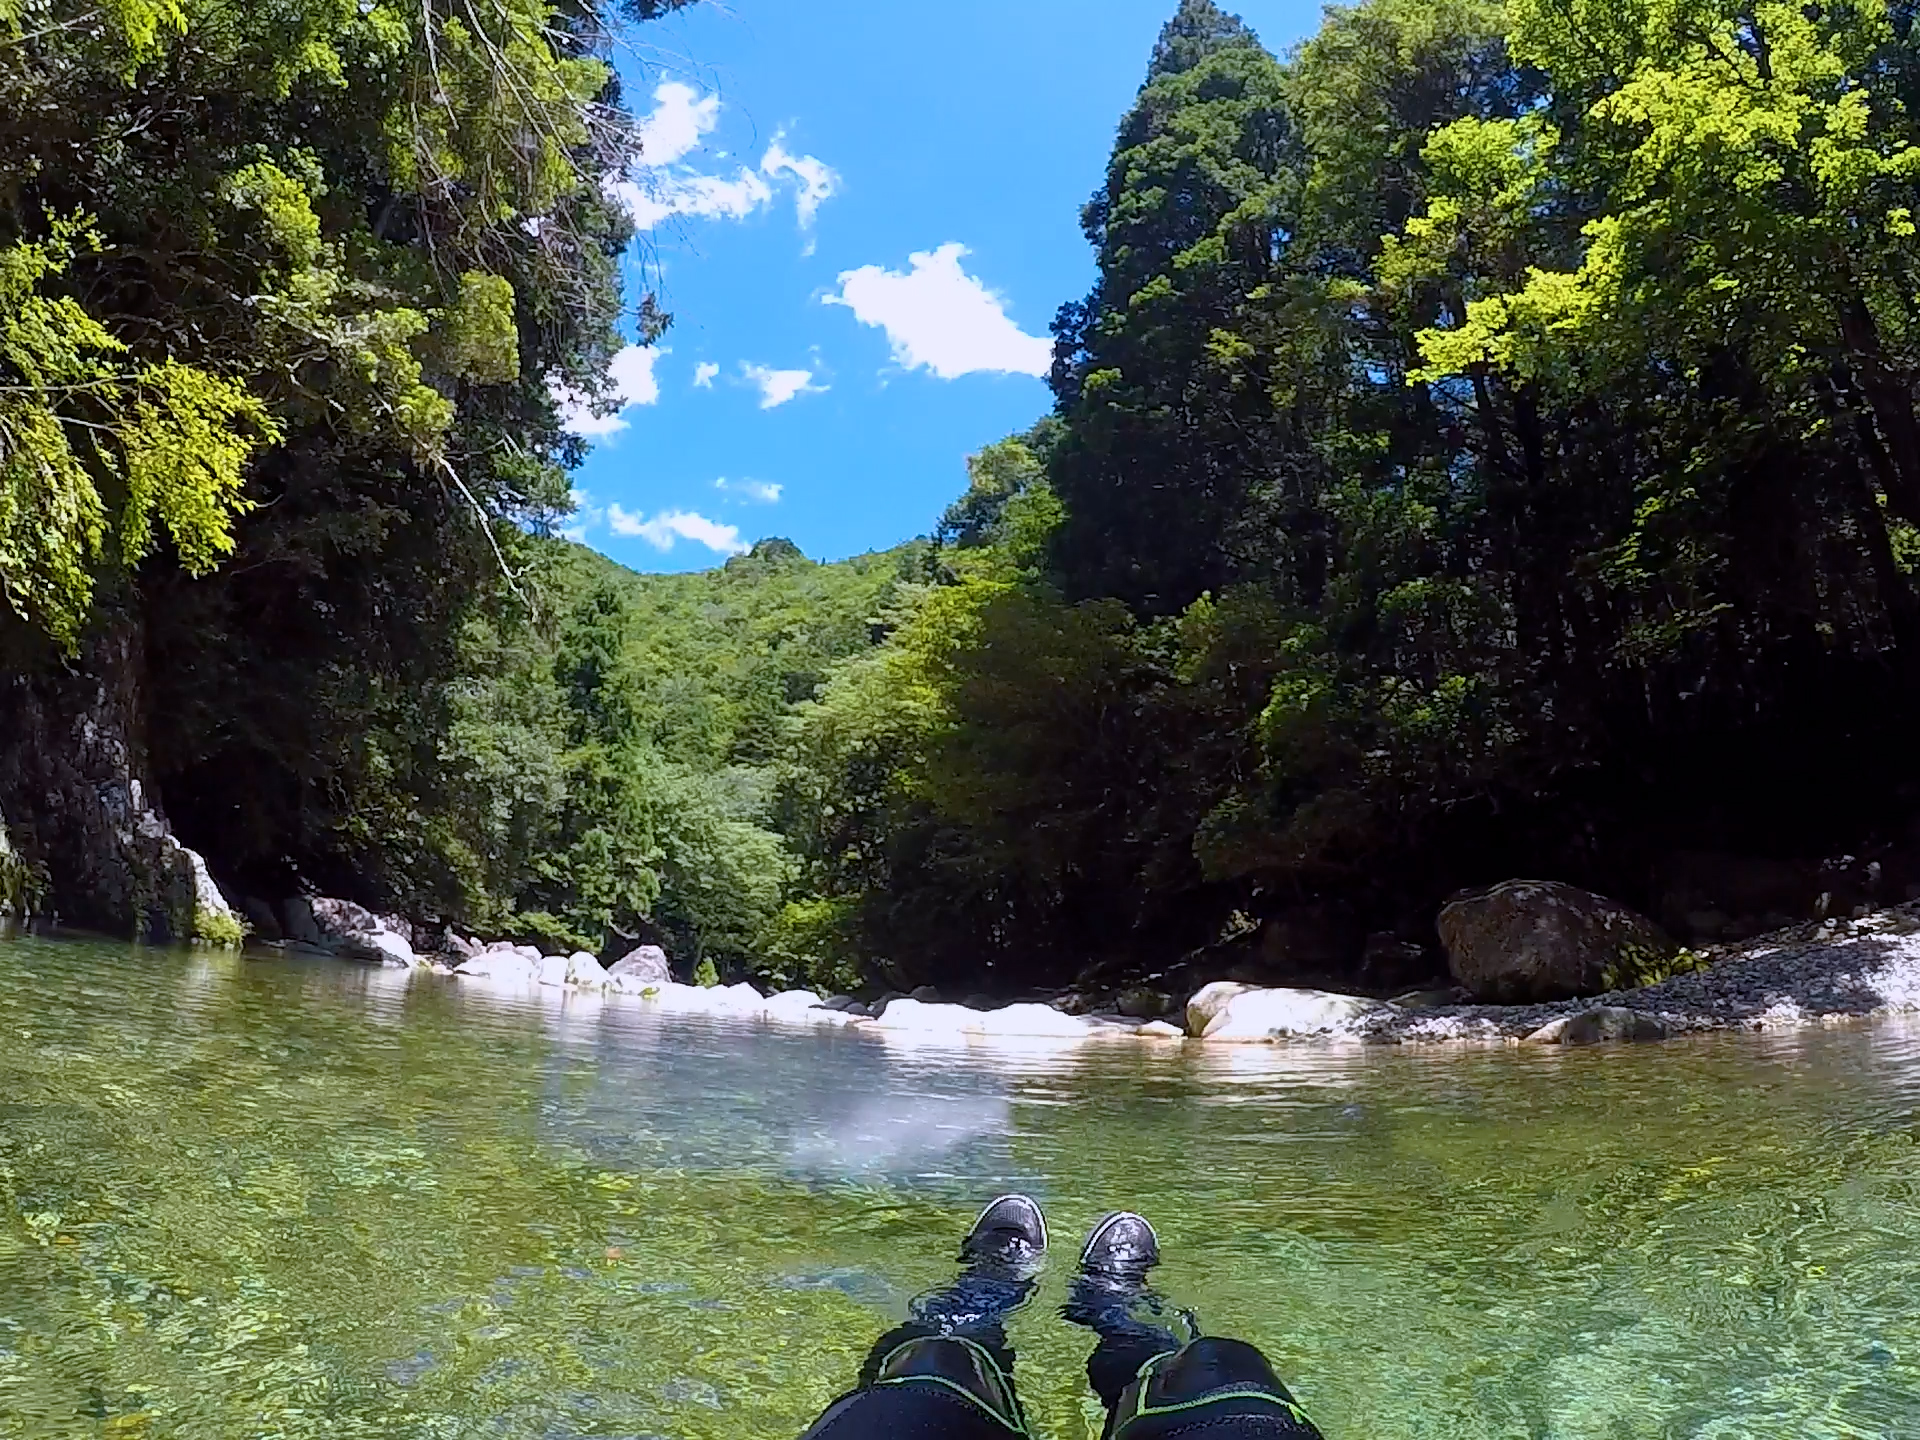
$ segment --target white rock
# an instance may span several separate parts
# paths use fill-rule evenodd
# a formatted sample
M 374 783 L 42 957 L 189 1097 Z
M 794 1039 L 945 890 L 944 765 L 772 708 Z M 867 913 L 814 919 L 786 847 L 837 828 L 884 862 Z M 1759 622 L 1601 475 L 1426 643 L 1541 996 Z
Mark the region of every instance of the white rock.
M 539 968 L 516 948 L 504 949 L 491 949 L 464 961 L 455 970 L 455 975 L 504 983 L 527 984 L 537 983 Z
M 1045 1037 L 1082 1038 L 1098 1028 L 1085 1017 L 1068 1016 L 1046 1005 L 1034 1003 L 1017 1004 L 990 1011 L 978 1011 L 959 1005 L 923 1002 L 908 998 L 891 1000 L 878 1018 L 871 1022 L 872 1028 L 888 1032 L 965 1037 Z
M 180 861 L 190 873 L 194 890 L 195 923 L 197 928 L 210 921 L 216 923 L 223 919 L 244 933 L 245 925 L 240 916 L 229 903 L 211 877 L 203 857 L 191 848 L 173 841 L 173 846 Z M 0 829 L 0 846 L 5 844 L 4 831 Z
M 640 992 L 645 999 L 669 1010 L 687 1013 L 706 1013 L 712 1008 L 706 988 L 668 981 L 649 984 Z
M 577 951 L 568 957 L 564 980 L 569 985 L 584 988 L 605 989 L 611 980 L 606 970 L 595 956 L 587 952 Z
M 871 1025 L 870 1019 L 863 1014 L 849 1013 L 825 1007 L 816 1006 L 808 1009 L 799 1019 L 802 1023 L 833 1028 L 840 1028 Z M 783 1013 L 773 1018 L 785 1021 L 788 1017 Z
M 560 987 L 568 984 L 569 961 L 565 955 L 543 956 L 538 964 L 536 975 L 538 983 L 544 986 Z
M 657 998 L 662 987 L 674 983 L 669 980 L 658 980 L 642 974 L 629 973 L 611 976 L 609 987 L 619 993 L 647 998 Z
M 1188 1033 L 1196 1036 L 1203 1035 L 1215 1016 L 1236 996 L 1247 992 L 1255 987 L 1228 981 L 1217 981 L 1207 985 L 1189 999 L 1186 1009 Z
M 968 1033 L 994 1037 L 1082 1037 L 1093 1033 L 1098 1027 L 1087 1017 L 1069 1016 L 1045 1004 L 1022 1003 L 982 1012 L 958 1007 L 975 1022 Z
M 676 1013 L 750 1017 L 764 1013 L 765 1000 L 752 986 L 744 983 L 723 987 L 705 987 L 664 982 L 643 986 L 639 992 L 642 997 Z M 624 979 L 619 985 L 623 993 L 633 993 Z
M 802 1021 L 810 1019 L 808 1012 L 820 1005 L 821 997 L 816 993 L 809 990 L 791 990 L 767 997 L 764 1003 L 764 1011 L 769 1018 L 784 1020 Z
M 873 1028 L 889 1032 L 964 1035 L 984 1014 L 958 1005 L 925 1002 L 906 998 L 897 998 L 887 1002 L 884 1008 L 872 1023 Z
M 1209 1042 L 1256 1043 L 1308 1036 L 1339 1036 L 1356 1034 L 1358 1021 L 1381 1007 L 1380 1002 L 1362 997 L 1315 990 L 1278 988 L 1245 990 L 1229 998 L 1203 1030 L 1202 1037 Z
M 390 929 L 383 928 L 357 937 L 364 950 L 378 951 L 383 965 L 389 968 L 417 968 L 424 963 L 407 939 Z
M 1142 1037 L 1170 1039 L 1184 1039 L 1187 1033 L 1172 1023 L 1162 1020 L 1153 1020 L 1139 1027 L 1134 1033 Z
M 641 944 L 608 966 L 609 974 L 617 979 L 632 977 L 651 985 L 668 982 L 672 977 L 665 950 L 657 945 Z

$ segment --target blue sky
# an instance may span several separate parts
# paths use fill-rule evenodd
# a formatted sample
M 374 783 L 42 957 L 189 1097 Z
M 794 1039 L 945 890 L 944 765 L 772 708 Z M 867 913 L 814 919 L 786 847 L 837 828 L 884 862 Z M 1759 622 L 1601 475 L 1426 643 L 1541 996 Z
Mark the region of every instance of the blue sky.
M 898 0 L 743 0 L 727 8 L 710 2 L 637 32 L 621 63 L 630 109 L 645 118 L 650 160 L 621 190 L 644 228 L 629 262 L 631 293 L 655 287 L 676 320 L 655 348 L 626 352 L 615 367 L 625 405 L 615 417 L 574 414 L 595 448 L 574 479 L 581 503 L 570 533 L 637 570 L 700 569 L 763 536 L 785 535 L 816 559 L 836 559 L 924 534 L 965 486 L 964 455 L 1029 424 L 1047 410 L 1048 324 L 1060 303 L 1084 295 L 1093 275 L 1077 212 L 1102 177 L 1116 123 L 1141 82 L 1153 41 L 1175 0 L 974 0 L 958 7 Z M 1318 6 L 1269 0 L 1238 8 L 1271 49 L 1283 52 L 1317 22 Z

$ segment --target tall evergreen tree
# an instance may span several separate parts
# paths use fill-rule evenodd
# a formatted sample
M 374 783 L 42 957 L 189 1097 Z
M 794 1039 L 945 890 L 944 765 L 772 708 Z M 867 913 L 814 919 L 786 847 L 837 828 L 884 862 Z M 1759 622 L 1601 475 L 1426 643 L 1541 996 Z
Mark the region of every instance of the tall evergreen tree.
M 1049 476 L 1068 513 L 1055 545 L 1058 574 L 1072 595 L 1117 595 L 1143 614 L 1168 614 L 1233 576 L 1239 539 L 1235 528 L 1250 491 L 1274 470 L 1286 433 L 1262 359 L 1243 342 L 1250 298 L 1289 239 L 1298 190 L 1297 147 L 1286 109 L 1282 68 L 1246 28 L 1205 0 L 1188 0 L 1163 32 L 1146 82 L 1120 128 L 1104 186 L 1083 211 L 1083 226 L 1096 251 L 1099 279 L 1085 302 L 1065 307 L 1058 319 L 1054 390 L 1067 435 L 1053 457 Z

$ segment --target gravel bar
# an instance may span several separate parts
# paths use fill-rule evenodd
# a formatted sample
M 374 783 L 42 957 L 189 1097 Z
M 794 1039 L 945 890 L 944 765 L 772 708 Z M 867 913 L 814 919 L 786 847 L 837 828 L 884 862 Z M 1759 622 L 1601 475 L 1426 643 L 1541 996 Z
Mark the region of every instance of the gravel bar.
M 1672 1034 L 1712 1031 L 1781 1029 L 1823 1021 L 1920 1012 L 1920 901 L 1851 921 L 1832 920 L 1798 927 L 1718 950 L 1710 966 L 1643 988 L 1567 1001 L 1526 1005 L 1456 1005 L 1414 1010 L 1390 1008 L 1365 1018 L 1365 1037 L 1383 1043 L 1519 1039 L 1553 1020 L 1601 1007 L 1616 1007 L 1653 1016 Z

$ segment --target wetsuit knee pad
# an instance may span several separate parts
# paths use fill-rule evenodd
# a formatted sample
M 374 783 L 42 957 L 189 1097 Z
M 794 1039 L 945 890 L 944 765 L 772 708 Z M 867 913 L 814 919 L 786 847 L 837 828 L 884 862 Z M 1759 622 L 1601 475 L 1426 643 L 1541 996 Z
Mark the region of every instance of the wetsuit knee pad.
M 974 1342 L 958 1336 L 922 1336 L 906 1340 L 882 1358 L 872 1384 L 835 1402 L 810 1431 L 806 1440 L 1008 1440 L 1030 1435 L 1011 1382 L 990 1353 Z
M 1225 1337 L 1202 1337 L 1179 1350 L 1151 1357 L 1121 1396 L 1115 1410 L 1112 1440 L 1172 1440 L 1176 1437 L 1219 1437 L 1265 1437 L 1269 1440 L 1319 1440 L 1318 1433 L 1259 1349 L 1246 1342 Z

